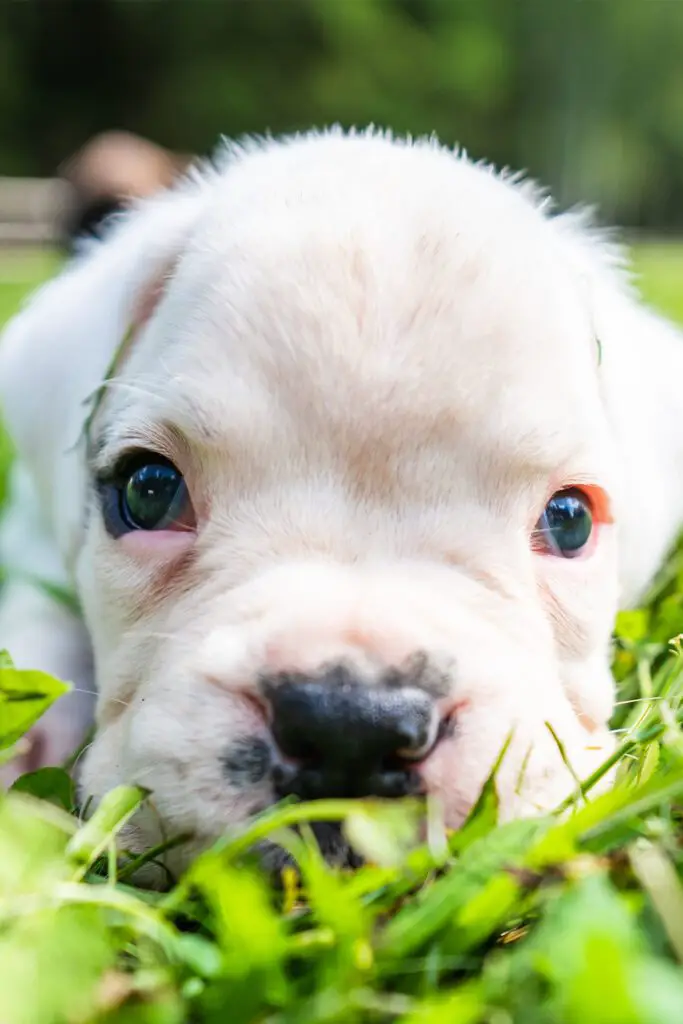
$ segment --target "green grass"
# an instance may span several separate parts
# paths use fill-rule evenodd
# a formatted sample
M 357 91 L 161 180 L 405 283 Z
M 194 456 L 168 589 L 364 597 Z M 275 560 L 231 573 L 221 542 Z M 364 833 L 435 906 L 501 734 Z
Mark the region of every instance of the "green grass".
M 12 249 L 0 250 L 0 324 L 4 323 L 17 309 L 23 299 L 38 285 L 49 278 L 59 265 L 59 257 L 50 250 Z
M 646 299 L 663 312 L 683 323 L 683 247 L 679 242 L 665 241 L 638 245 L 632 248 L 632 261 L 640 287 Z
M 416 1024 L 681 1024 L 683 1010 L 683 660 L 671 638 L 683 630 L 683 550 L 673 554 L 642 609 L 619 616 L 614 668 L 621 692 L 613 723 L 620 731 L 617 785 L 599 798 L 586 786 L 561 814 L 499 826 L 494 787 L 489 784 L 463 830 L 444 835 L 434 808 L 373 802 L 283 806 L 225 838 L 164 895 L 132 887 L 138 864 L 117 841 L 118 829 L 146 795 L 132 788 L 115 791 L 84 826 L 73 816 L 71 782 L 59 769 L 24 778 L 19 790 L 0 800 L 0 1023 L 5 1024 L 223 1024 L 309 1024 L 399 1021 Z M 35 673 L 19 673 L 0 660 L 0 754 L 58 694 L 54 681 Z M 636 259 L 645 292 L 667 312 L 683 320 L 683 246 L 655 245 L 638 248 Z M 302 821 L 338 817 L 369 864 L 353 873 L 326 867 Z M 51 270 L 51 259 L 0 262 L 0 317 L 10 312 L 26 288 Z M 286 874 L 279 889 L 270 886 L 250 856 L 250 842 L 267 834 L 285 846 L 298 864 L 300 875 Z M 432 842 L 420 842 L 427 812 Z

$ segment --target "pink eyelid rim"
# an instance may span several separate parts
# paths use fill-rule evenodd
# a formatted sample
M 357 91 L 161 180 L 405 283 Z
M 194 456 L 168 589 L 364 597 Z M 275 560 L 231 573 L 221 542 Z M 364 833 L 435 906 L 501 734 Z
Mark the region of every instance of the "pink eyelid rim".
M 191 546 L 196 536 L 196 531 L 192 529 L 182 530 L 168 530 L 149 531 L 135 530 L 121 535 L 117 540 L 131 556 L 152 556 L 157 555 L 165 558 L 181 554 Z

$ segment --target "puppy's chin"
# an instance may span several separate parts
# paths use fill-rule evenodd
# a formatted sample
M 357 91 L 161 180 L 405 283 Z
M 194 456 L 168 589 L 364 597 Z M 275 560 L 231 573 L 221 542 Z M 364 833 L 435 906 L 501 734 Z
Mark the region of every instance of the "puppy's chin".
M 144 887 L 157 890 L 165 890 L 171 887 L 198 856 L 210 849 L 220 837 L 208 838 L 189 837 L 156 859 L 143 865 L 135 874 L 133 882 Z M 308 826 L 326 863 L 332 867 L 343 869 L 353 869 L 363 865 L 364 858 L 354 850 L 344 835 L 342 822 L 319 822 L 311 821 Z M 120 847 L 134 857 L 143 854 L 161 841 L 158 819 L 148 806 L 142 809 L 124 828 L 119 837 Z M 268 838 L 254 844 L 247 852 L 247 859 L 252 860 L 277 885 L 281 880 L 283 869 L 290 868 L 298 869 L 295 859 L 284 847 Z
M 551 736 L 544 737 L 539 723 L 535 752 L 530 754 L 530 744 L 512 742 L 498 772 L 497 789 L 500 802 L 499 820 L 503 822 L 515 817 L 530 817 L 551 811 L 576 790 L 575 780 L 569 772 L 559 770 L 553 760 L 554 744 Z M 245 800 L 240 814 L 228 813 L 218 802 L 195 820 L 200 829 L 170 848 L 154 863 L 147 864 L 135 877 L 135 882 L 155 889 L 167 889 L 186 871 L 195 858 L 208 850 L 225 836 L 238 836 L 248 829 L 255 816 L 270 804 Z M 447 828 L 456 829 L 462 825 L 476 800 L 488 773 L 488 761 L 473 771 L 468 785 L 448 786 L 458 768 L 476 756 L 482 745 L 481 733 L 475 746 L 458 751 L 452 741 L 441 744 L 425 766 L 423 776 L 428 790 L 438 796 Z M 121 847 L 134 855 L 143 854 L 158 845 L 181 836 L 182 825 L 172 819 L 160 819 L 154 794 L 121 834 Z M 309 827 L 326 864 L 339 869 L 354 869 L 363 865 L 363 858 L 346 839 L 343 823 L 311 821 Z M 286 847 L 275 840 L 265 839 L 254 844 L 247 852 L 247 859 L 255 863 L 278 884 L 283 870 L 289 867 L 299 870 L 297 863 Z M 583 778 L 602 761 L 610 748 L 609 736 L 606 732 L 598 743 L 580 759 L 577 746 L 572 750 Z M 520 780 L 526 772 L 528 788 L 520 787 Z M 599 789 L 610 781 L 607 776 Z M 274 795 L 270 807 L 277 801 Z
M 359 868 L 364 862 L 363 857 L 354 850 L 344 836 L 342 824 L 334 822 L 310 822 L 310 828 L 322 855 L 329 866 L 340 868 Z M 255 845 L 253 851 L 260 867 L 267 873 L 278 879 L 286 867 L 297 867 L 295 860 L 288 851 L 274 842 L 266 840 Z

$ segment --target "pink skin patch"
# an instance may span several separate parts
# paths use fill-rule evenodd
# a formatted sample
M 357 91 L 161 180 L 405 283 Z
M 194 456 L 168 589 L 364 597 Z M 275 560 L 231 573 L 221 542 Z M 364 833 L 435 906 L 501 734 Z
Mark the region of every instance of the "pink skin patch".
M 190 549 L 196 538 L 195 530 L 161 530 L 155 531 L 135 530 L 122 535 L 118 540 L 127 554 L 136 559 L 167 560 L 176 559 Z

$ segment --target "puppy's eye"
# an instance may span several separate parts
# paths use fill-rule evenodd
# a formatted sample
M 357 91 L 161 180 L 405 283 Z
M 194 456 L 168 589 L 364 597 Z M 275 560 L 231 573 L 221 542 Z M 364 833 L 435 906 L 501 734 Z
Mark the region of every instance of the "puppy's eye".
M 103 512 L 106 528 L 114 537 L 135 530 L 148 531 L 177 530 L 190 529 L 194 527 L 194 514 L 185 482 L 181 473 L 172 463 L 150 453 L 143 462 L 139 458 L 136 464 L 120 470 L 115 480 L 101 485 Z
M 556 493 L 547 504 L 534 532 L 534 546 L 544 552 L 566 558 L 572 558 L 581 554 L 591 538 L 594 517 L 589 497 L 579 489 L 569 489 Z

